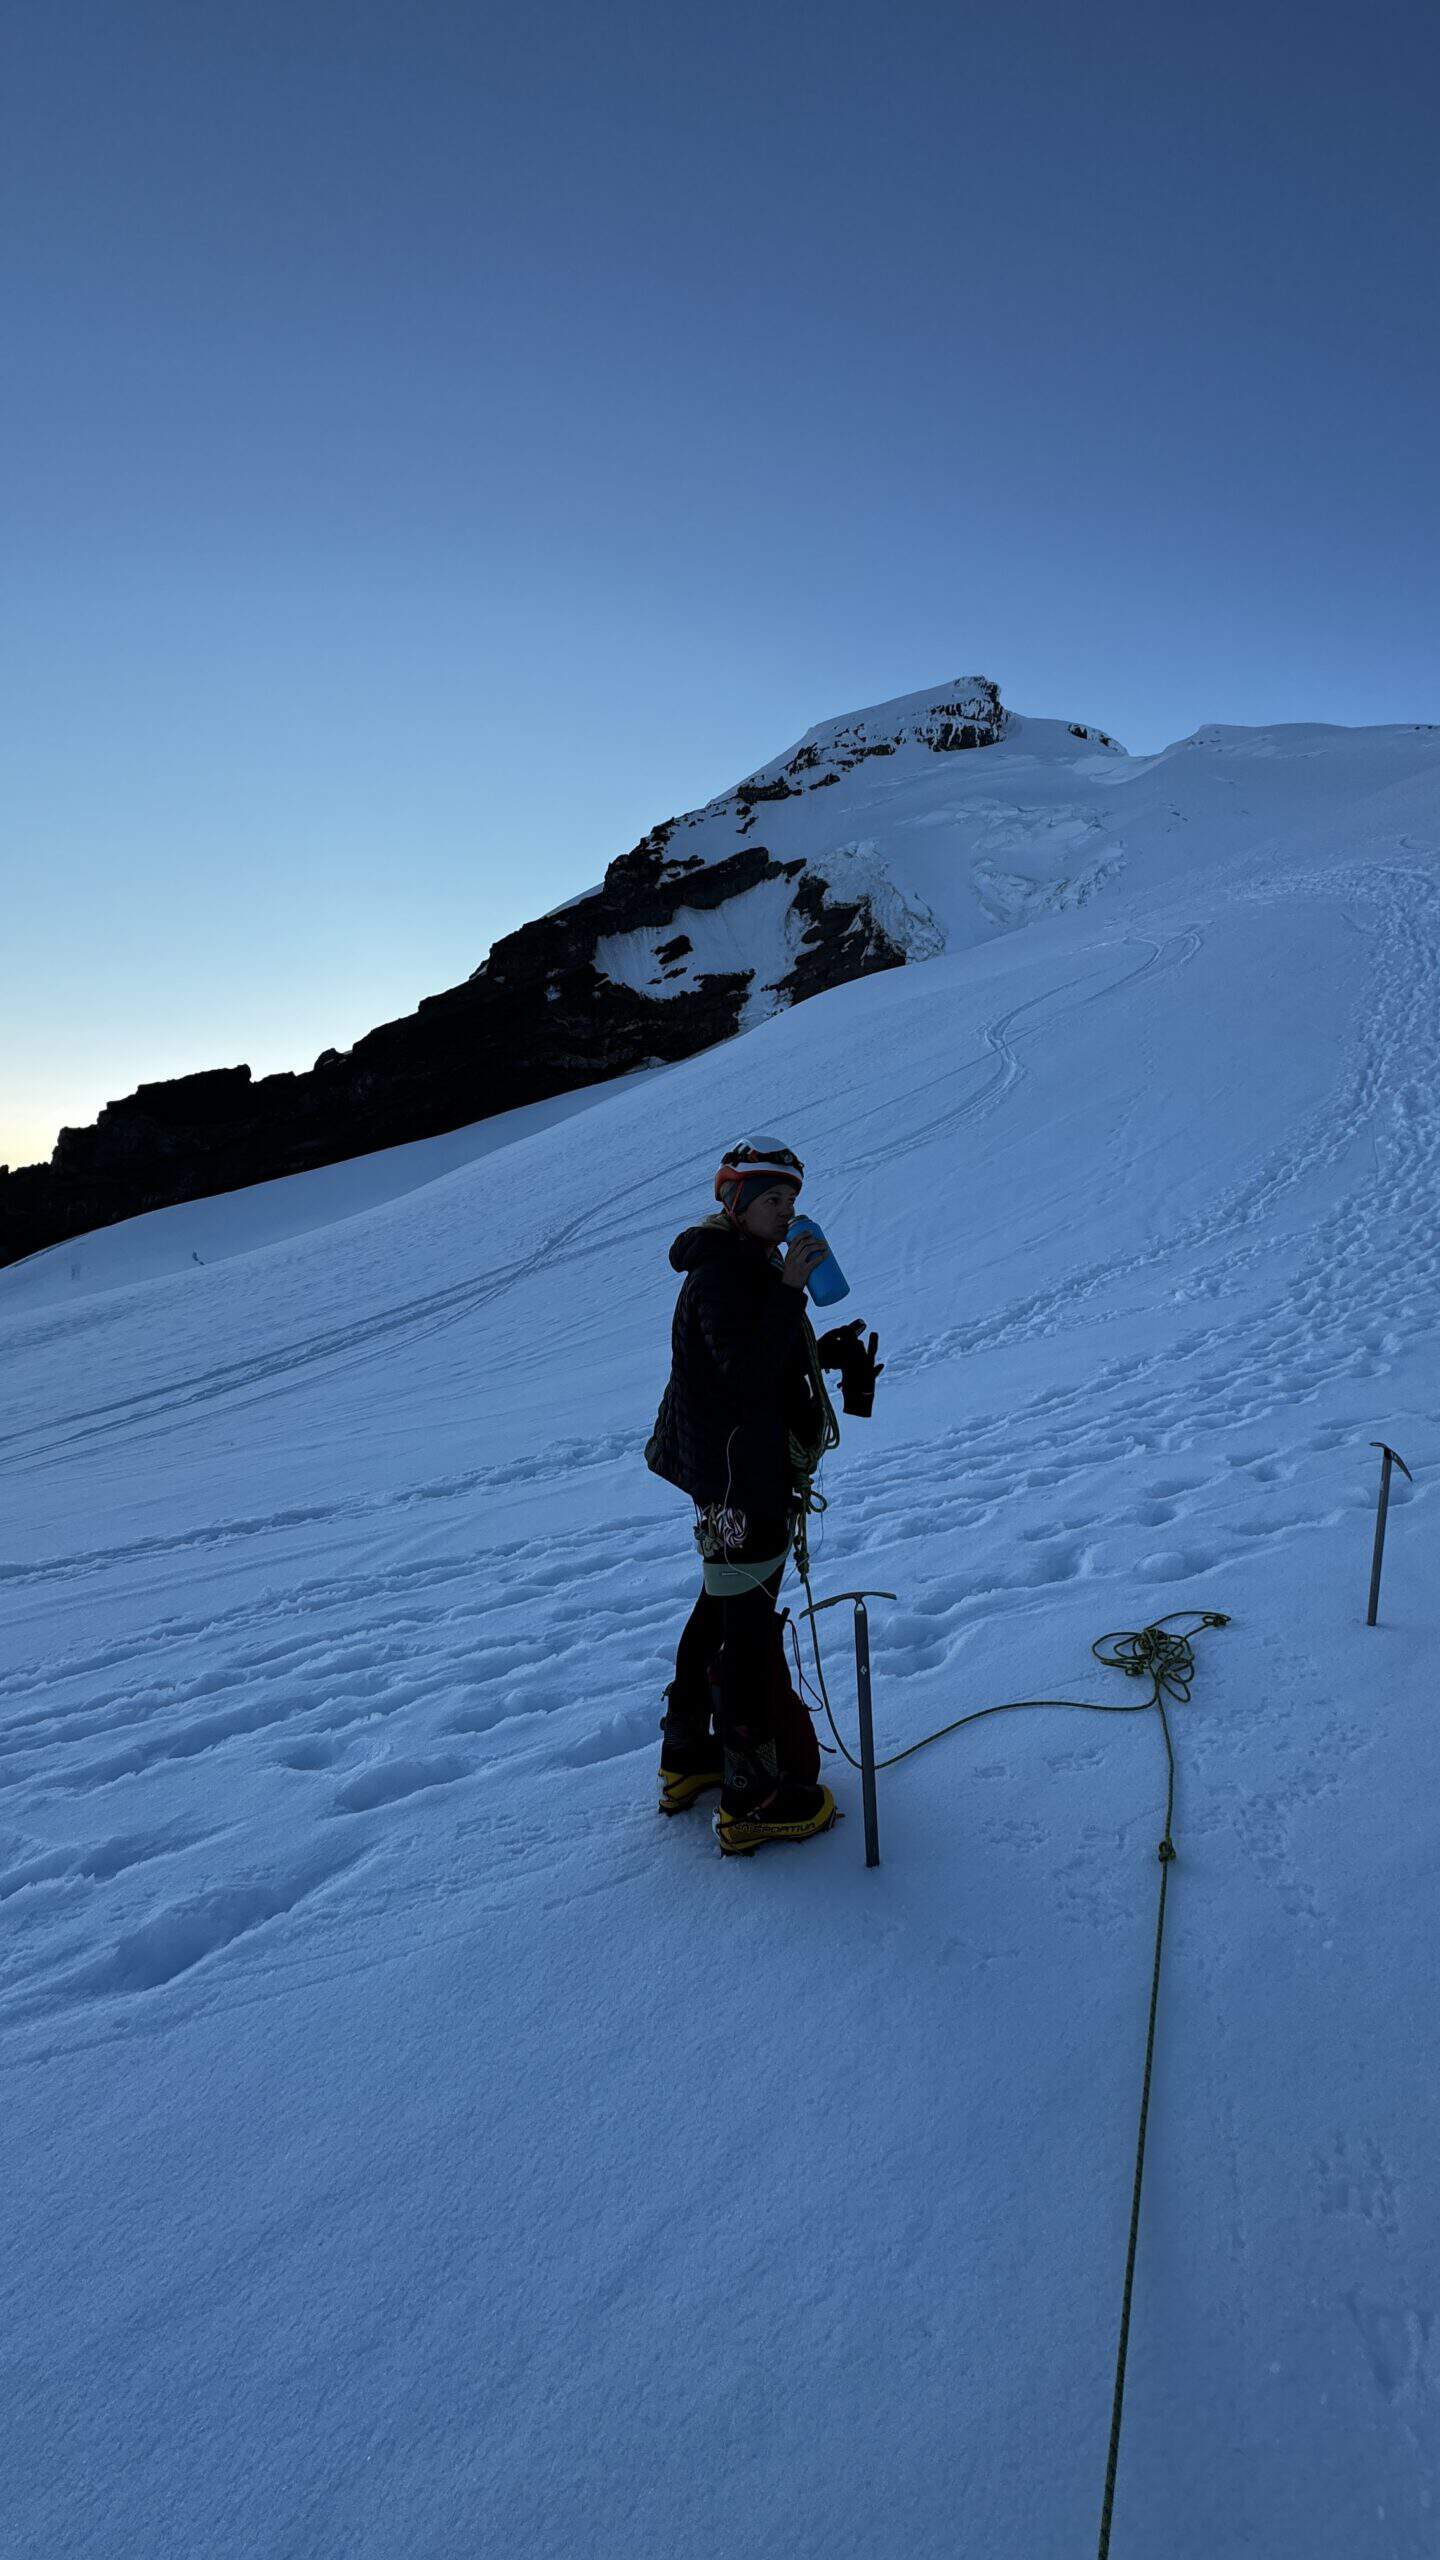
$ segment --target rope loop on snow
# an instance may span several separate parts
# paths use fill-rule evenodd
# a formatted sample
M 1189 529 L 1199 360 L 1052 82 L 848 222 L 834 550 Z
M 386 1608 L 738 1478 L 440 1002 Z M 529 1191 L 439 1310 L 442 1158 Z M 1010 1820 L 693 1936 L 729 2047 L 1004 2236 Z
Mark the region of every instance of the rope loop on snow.
M 1130 1704 L 1054 1698 L 1017 1700 L 971 1711 L 874 1765 L 878 1769 L 893 1766 L 966 1725 L 995 1714 L 1031 1707 L 1059 1707 L 1106 1713 L 1142 1713 L 1153 1706 L 1158 1715 L 1166 1753 L 1167 1779 L 1164 1832 L 1158 1847 L 1160 1879 L 1129 2230 L 1097 2558 L 1108 2560 L 1122 2421 L 1170 1866 L 1178 1860 L 1172 1833 L 1176 1768 L 1165 1701 L 1189 1702 L 1195 1670 L 1192 1639 L 1201 1631 L 1230 1624 L 1227 1614 L 1211 1611 L 1174 1611 L 1136 1631 L 1116 1631 L 1096 1639 L 1090 1650 L 1099 1664 L 1150 1683 L 1149 1696 Z M 852 1767 L 862 1767 L 843 1741 L 830 1706 L 818 1641 L 817 1608 L 809 1582 L 802 1513 L 795 1558 L 805 1590 L 820 1695 L 836 1747 Z M 793 1623 L 794 1665 L 803 1695 L 805 1685 Z

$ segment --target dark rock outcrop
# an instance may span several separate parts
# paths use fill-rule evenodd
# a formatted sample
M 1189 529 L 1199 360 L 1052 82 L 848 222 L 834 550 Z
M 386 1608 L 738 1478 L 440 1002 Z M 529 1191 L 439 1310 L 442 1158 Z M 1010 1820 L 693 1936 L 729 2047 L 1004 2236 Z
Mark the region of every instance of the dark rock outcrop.
M 669 852 L 679 827 L 725 817 L 732 840 L 747 837 L 760 811 L 831 785 L 861 760 L 920 743 L 942 753 L 994 743 L 1006 720 L 996 687 L 982 677 L 952 689 L 885 734 L 883 710 L 817 731 L 787 760 L 762 771 L 688 820 L 668 820 L 608 867 L 602 887 L 500 939 L 474 975 L 364 1036 L 349 1052 L 323 1051 L 310 1071 L 254 1078 L 244 1064 L 146 1085 L 105 1107 L 92 1127 L 63 1130 L 50 1164 L 0 1171 L 0 1265 L 72 1236 L 155 1208 L 248 1185 L 436 1134 L 642 1066 L 682 1059 L 734 1033 L 754 986 L 755 970 L 694 970 L 695 937 L 675 920 L 703 916 L 771 883 L 788 886 L 794 962 L 766 1001 L 788 1005 L 906 959 L 861 897 L 846 901 L 804 863 L 746 841 L 721 858 Z M 653 935 L 654 974 L 644 989 L 618 982 L 596 963 L 607 937 Z

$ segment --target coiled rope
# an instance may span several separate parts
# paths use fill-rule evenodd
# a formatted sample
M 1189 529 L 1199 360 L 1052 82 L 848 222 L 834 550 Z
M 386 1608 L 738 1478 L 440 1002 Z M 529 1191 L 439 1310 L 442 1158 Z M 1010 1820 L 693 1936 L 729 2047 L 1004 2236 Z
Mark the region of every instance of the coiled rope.
M 1097 2557 L 1106 2560 L 1110 2546 L 1121 2431 L 1156 2032 L 1169 1873 L 1177 1855 L 1172 1837 L 1176 1767 L 1165 1700 L 1183 1703 L 1190 1699 L 1194 1675 L 1193 1636 L 1230 1623 L 1226 1614 L 1209 1611 L 1174 1611 L 1136 1631 L 1116 1631 L 1096 1639 L 1090 1649 L 1097 1662 L 1133 1678 L 1150 1680 L 1149 1696 L 1127 1704 L 1057 1698 L 1023 1699 L 970 1711 L 875 1764 L 877 1769 L 894 1766 L 969 1724 L 1003 1712 L 1034 1707 L 1059 1707 L 1114 1714 L 1144 1713 L 1152 1705 L 1158 1713 L 1166 1752 L 1167 1778 L 1163 1833 L 1158 1848 L 1160 1879 L 1129 2231 Z M 862 1767 L 840 1735 L 825 1685 L 801 1510 L 795 1557 L 805 1589 L 820 1694 L 836 1747 L 853 1768 Z M 793 1620 L 790 1631 L 802 1696 L 805 1687 Z

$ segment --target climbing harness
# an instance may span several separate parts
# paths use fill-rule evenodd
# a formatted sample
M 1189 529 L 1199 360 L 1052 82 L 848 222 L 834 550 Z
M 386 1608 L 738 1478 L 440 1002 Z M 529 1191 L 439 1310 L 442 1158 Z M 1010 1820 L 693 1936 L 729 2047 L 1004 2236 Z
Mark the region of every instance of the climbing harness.
M 774 1556 L 742 1563 L 732 1557 L 731 1549 L 744 1543 L 748 1526 L 745 1513 L 731 1503 L 728 1470 L 725 1496 L 718 1502 L 696 1507 L 695 1542 L 702 1559 L 705 1589 L 712 1597 L 734 1597 L 763 1586 L 790 1553 L 809 1592 L 808 1519 L 826 1511 L 827 1500 L 815 1487 L 814 1476 L 824 1457 L 840 1445 L 839 1425 L 820 1366 L 813 1332 L 804 1327 L 805 1349 L 818 1412 L 805 1440 L 792 1429 L 788 1432 L 787 1455 L 794 1489 L 788 1511 L 787 1533 L 783 1547 Z

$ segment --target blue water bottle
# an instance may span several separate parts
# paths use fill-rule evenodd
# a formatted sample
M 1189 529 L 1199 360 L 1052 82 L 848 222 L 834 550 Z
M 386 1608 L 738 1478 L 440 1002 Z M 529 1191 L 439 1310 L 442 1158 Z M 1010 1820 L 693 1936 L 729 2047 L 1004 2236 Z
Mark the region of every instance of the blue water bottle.
M 849 1284 L 828 1245 L 825 1255 L 814 1267 L 806 1284 L 810 1296 L 816 1304 L 829 1307 L 849 1294 Z M 812 1218 L 802 1214 L 792 1218 L 786 1233 L 787 1244 L 799 1237 L 810 1236 L 826 1243 L 823 1232 Z

